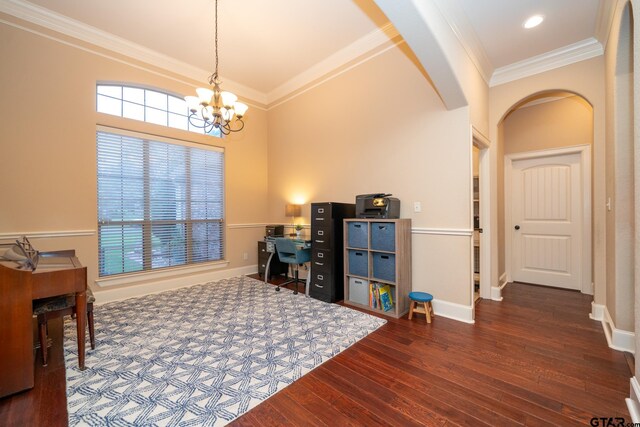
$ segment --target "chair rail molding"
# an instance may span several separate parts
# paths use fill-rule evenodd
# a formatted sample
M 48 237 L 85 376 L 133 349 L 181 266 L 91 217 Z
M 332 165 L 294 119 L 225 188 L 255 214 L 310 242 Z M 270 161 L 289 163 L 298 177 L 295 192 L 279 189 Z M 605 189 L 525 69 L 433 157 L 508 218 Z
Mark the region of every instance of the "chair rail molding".
M 235 229 L 254 228 L 263 228 L 268 225 L 270 224 L 268 223 L 239 223 L 235 224 L 228 224 L 225 226 L 229 229 Z
M 461 236 L 473 236 L 473 229 L 463 229 L 441 228 L 432 228 L 416 227 L 412 227 L 411 232 L 413 234 L 438 235 Z
M 25 236 L 31 239 L 49 238 L 72 237 L 79 237 L 92 236 L 96 234 L 96 230 L 60 230 L 56 231 L 32 231 L 10 232 L 0 233 L 0 240 L 16 239 Z

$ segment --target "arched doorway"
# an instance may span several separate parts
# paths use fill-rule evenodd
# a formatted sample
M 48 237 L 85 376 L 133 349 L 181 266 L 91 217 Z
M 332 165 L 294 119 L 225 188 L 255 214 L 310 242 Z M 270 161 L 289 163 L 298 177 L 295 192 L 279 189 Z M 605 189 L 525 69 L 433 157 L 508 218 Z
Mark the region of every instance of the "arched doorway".
M 498 124 L 502 150 L 498 154 L 498 267 L 506 276 L 506 282 L 517 281 L 578 290 L 592 295 L 592 210 L 591 152 L 593 143 L 593 107 L 581 96 L 569 91 L 551 90 L 528 96 L 511 107 Z
M 606 155 L 606 181 L 607 205 L 606 228 L 607 261 L 606 268 L 607 283 L 606 306 L 612 321 L 611 329 L 615 328 L 626 331 L 633 331 L 634 295 L 634 218 L 635 212 L 634 181 L 634 107 L 633 20 L 631 3 L 627 2 L 620 14 L 620 25 L 615 47 L 613 78 L 609 80 L 609 98 L 612 107 L 607 114 L 607 121 L 611 128 L 607 134 Z

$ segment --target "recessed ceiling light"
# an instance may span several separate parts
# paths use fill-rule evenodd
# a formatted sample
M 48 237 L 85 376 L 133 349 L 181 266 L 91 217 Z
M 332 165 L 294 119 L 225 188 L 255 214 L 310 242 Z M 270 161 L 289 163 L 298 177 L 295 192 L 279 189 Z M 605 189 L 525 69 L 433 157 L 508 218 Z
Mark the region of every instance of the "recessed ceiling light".
M 530 17 L 523 23 L 523 27 L 527 29 L 533 28 L 537 26 L 543 22 L 544 18 L 542 15 L 535 15 Z

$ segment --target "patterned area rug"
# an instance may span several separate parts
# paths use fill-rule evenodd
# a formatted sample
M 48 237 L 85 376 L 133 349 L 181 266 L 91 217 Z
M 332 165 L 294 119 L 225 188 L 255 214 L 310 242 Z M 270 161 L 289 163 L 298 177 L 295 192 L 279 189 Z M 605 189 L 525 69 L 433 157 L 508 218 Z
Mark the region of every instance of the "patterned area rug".
M 325 303 L 285 289 L 276 293 L 274 287 L 248 277 L 240 277 L 94 307 L 97 349 L 86 352 L 86 371 L 78 371 L 75 323 L 67 319 L 65 325 L 65 355 L 69 425 L 111 426 L 220 426 L 228 423 L 384 324 L 385 320 L 341 306 Z

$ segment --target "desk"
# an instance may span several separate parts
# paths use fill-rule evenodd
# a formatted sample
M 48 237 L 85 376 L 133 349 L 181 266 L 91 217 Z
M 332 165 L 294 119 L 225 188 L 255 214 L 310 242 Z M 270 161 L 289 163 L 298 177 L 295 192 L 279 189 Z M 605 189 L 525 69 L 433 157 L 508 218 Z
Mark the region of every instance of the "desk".
M 288 278 L 288 264 L 280 262 L 279 258 L 276 254 L 272 259 L 271 255 L 273 252 L 273 243 L 265 240 L 261 240 L 257 242 L 258 252 L 258 273 L 260 278 L 269 280 L 277 275 L 286 274 Z M 267 266 L 269 266 L 269 276 L 266 275 L 267 271 Z
M 275 247 L 275 237 L 265 237 L 266 251 L 270 254 L 268 259 L 266 263 L 265 276 L 264 282 L 267 283 L 269 275 L 270 268 L 274 258 L 278 256 Z M 299 249 L 303 248 L 310 249 L 311 247 L 311 239 L 303 238 L 291 237 L 287 237 L 294 242 Z M 308 271 L 306 282 L 306 288 L 305 293 L 308 297 L 309 291 L 310 270 Z M 288 264 L 283 263 L 288 270 Z
M 49 257 L 41 257 L 34 271 L 20 269 L 15 262 L 0 262 L 0 343 L 0 397 L 15 393 L 33 387 L 34 381 L 33 322 L 32 300 L 66 294 L 75 293 L 76 297 L 77 317 L 78 360 L 80 369 L 84 369 L 85 349 L 85 331 L 87 319 L 86 293 L 87 285 L 87 268 L 83 267 L 75 256 L 59 256 L 62 252 Z

